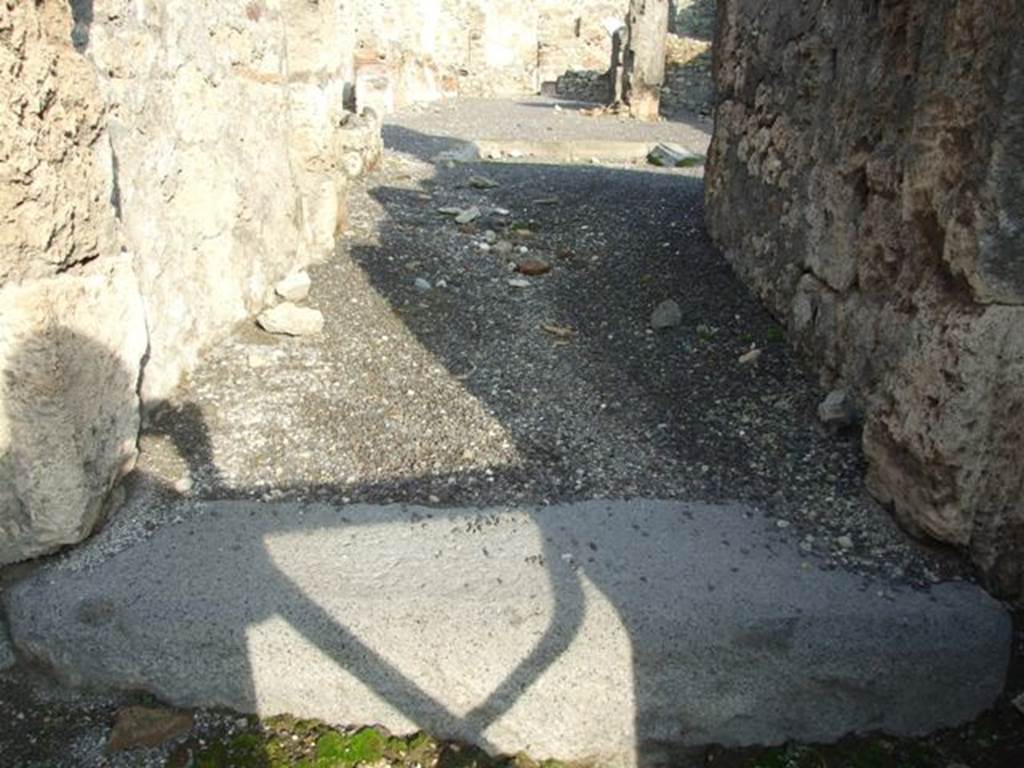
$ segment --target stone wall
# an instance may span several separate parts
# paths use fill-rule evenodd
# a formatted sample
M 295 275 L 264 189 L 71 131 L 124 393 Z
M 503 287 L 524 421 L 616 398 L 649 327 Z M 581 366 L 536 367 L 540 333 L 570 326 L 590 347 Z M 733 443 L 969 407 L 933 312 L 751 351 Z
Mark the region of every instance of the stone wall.
M 325 256 L 332 249 L 345 176 L 336 142 L 345 118 L 344 97 L 352 78 L 352 38 L 340 1 L 311 4 L 305 0 L 204 2 L 181 0 L 97 0 L 84 51 L 100 73 L 99 84 L 111 112 L 108 130 L 118 173 L 120 215 L 126 248 L 135 255 L 140 285 L 150 315 L 150 358 L 141 387 L 144 399 L 160 398 L 193 363 L 200 349 L 230 325 L 258 309 L 274 281 L 296 266 Z
M 610 37 L 603 24 L 607 18 L 624 18 L 628 0 L 421 0 L 417 2 L 381 3 L 377 0 L 353 0 L 358 63 L 362 65 L 385 65 L 390 78 L 394 106 L 449 96 L 477 97 L 516 96 L 536 93 L 566 71 L 576 69 L 606 69 L 610 59 Z
M 352 7 L 358 66 L 383 83 L 384 95 L 368 95 L 366 102 L 384 112 L 414 102 L 449 97 L 512 97 L 549 91 L 574 100 L 605 101 L 608 87 L 602 77 L 610 65 L 611 50 L 610 23 L 624 21 L 629 0 L 421 0 L 383 4 L 375 0 L 353 0 Z M 707 113 L 711 110 L 710 41 L 715 9 L 714 0 L 678 0 L 672 4 L 672 29 L 663 99 L 668 114 L 683 110 Z
M 685 112 L 708 116 L 713 112 L 714 96 L 714 87 L 711 74 L 712 51 L 710 42 L 699 38 L 670 34 L 666 48 L 667 57 L 664 84 L 661 95 L 661 111 L 663 115 L 672 116 Z
M 296 267 L 328 255 L 344 214 L 344 184 L 380 151 L 377 127 L 347 113 L 342 106 L 352 78 L 354 43 L 342 1 L 289 0 L 0 0 L 0 89 L 6 96 L 0 117 L 0 561 L 11 562 L 81 539 L 93 527 L 114 484 L 135 463 L 140 401 L 158 402 L 194 363 L 200 350 L 268 301 L 274 282 Z
M 714 35 L 715 29 L 716 0 L 670 0 L 670 33 L 679 37 L 683 37 L 710 42 Z
M 609 23 L 613 20 L 624 21 L 628 7 L 628 0 L 577 0 L 573 2 L 560 2 L 556 0 L 543 0 L 539 4 L 540 55 L 537 81 L 540 88 L 557 81 L 558 77 L 569 71 L 605 71 L 609 68 L 611 57 L 611 37 L 608 30 Z
M 851 3 L 720 0 L 715 77 L 720 98 L 707 178 L 709 226 L 735 268 L 789 327 L 793 339 L 819 365 L 825 385 L 851 389 L 865 411 L 863 443 L 869 465 L 868 486 L 913 531 L 967 549 L 994 588 L 1007 595 L 1024 595 L 1024 131 L 1024 6 L 1015 0 L 897 0 Z

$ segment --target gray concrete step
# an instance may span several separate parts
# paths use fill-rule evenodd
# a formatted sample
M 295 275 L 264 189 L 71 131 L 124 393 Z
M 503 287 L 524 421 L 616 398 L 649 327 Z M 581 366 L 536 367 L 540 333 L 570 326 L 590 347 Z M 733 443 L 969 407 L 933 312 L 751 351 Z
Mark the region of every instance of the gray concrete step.
M 209 503 L 195 516 L 157 531 L 152 537 L 82 572 L 59 560 L 11 588 L 3 595 L 17 649 L 43 660 L 74 685 L 145 689 L 176 705 L 222 705 L 265 714 L 287 712 L 342 723 L 380 723 L 399 733 L 425 728 L 438 735 L 464 738 L 492 750 L 650 766 L 676 747 L 709 743 L 738 744 L 833 740 L 849 732 L 875 730 L 910 735 L 968 720 L 991 703 L 1002 688 L 1010 648 L 1011 622 L 1003 607 L 974 585 L 948 582 L 924 593 L 813 566 L 771 521 L 743 508 L 662 502 L 592 502 L 579 505 L 489 510 Z

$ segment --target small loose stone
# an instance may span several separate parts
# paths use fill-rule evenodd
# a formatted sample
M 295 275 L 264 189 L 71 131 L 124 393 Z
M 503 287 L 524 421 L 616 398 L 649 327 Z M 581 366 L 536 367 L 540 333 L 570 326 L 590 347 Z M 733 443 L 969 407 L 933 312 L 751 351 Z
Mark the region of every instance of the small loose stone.
M 678 303 L 672 299 L 668 299 L 658 304 L 651 315 L 650 324 L 655 330 L 662 330 L 680 325 L 682 321 L 682 310 Z

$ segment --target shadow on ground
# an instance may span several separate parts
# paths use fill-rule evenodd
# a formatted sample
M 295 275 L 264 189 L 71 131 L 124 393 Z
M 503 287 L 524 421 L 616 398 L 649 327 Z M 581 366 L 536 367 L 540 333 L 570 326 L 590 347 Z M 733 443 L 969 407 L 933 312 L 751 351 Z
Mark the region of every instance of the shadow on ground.
M 816 426 L 817 386 L 785 342 L 782 330 L 743 287 L 712 244 L 703 225 L 702 178 L 647 168 L 537 165 L 525 162 L 469 164 L 439 162 L 426 199 L 420 187 L 379 186 L 370 195 L 387 213 L 378 244 L 351 248 L 351 258 L 412 334 L 513 435 L 518 454 L 538 457 L 529 469 L 543 479 L 547 468 L 577 470 L 580 455 L 618 481 L 610 488 L 584 488 L 616 494 L 747 502 L 783 507 L 825 501 L 823 494 L 864 500 L 856 432 L 833 438 Z M 390 125 L 384 134 L 388 145 L 423 161 L 465 153 L 468 143 Z M 424 235 L 438 227 L 438 196 L 459 189 L 459 205 L 481 207 L 481 217 L 466 227 L 449 226 L 451 238 L 438 240 Z M 652 309 L 670 297 L 680 300 L 679 327 L 655 334 L 649 324 Z M 544 261 L 552 270 L 522 290 L 507 286 L 517 276 L 508 266 L 529 259 Z M 488 231 L 514 246 L 510 255 L 475 250 Z M 416 275 L 450 287 L 421 294 L 413 285 Z M 471 188 L 471 177 L 482 173 L 498 186 L 484 193 Z M 536 491 L 536 499 L 563 496 L 566 490 L 553 482 Z M 741 365 L 738 360 L 755 345 L 762 353 L 756 366 Z M 553 337 L 544 326 L 569 329 L 569 338 Z M 470 254 L 453 259 L 451 252 L 469 247 Z

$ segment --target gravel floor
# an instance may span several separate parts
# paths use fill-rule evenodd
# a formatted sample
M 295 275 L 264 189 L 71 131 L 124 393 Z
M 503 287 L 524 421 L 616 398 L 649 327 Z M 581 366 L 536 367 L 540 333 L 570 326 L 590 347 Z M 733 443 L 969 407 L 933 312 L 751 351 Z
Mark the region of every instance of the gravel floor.
M 711 501 L 738 500 L 766 508 L 819 568 L 852 567 L 917 584 L 969 574 L 958 558 L 908 540 L 865 492 L 858 434 L 833 435 L 818 423 L 815 408 L 825 393 L 787 344 L 780 329 L 733 275 L 703 229 L 701 169 L 665 170 L 642 166 L 431 163 L 430 159 L 469 136 L 538 138 L 565 120 L 557 136 L 673 139 L 700 152 L 708 135 L 685 123 L 636 124 L 553 111 L 551 103 L 538 99 L 519 103 L 448 102 L 396 117 L 386 128 L 388 150 L 383 166 L 352 191 L 350 228 L 334 259 L 313 269 L 311 304 L 324 312 L 327 327 L 321 336 L 301 339 L 274 338 L 248 324 L 212 351 L 174 401 L 156 413 L 143 439 L 144 452 L 131 501 L 92 549 L 75 557 L 100 556 L 183 511 L 180 502 L 161 507 L 154 499 L 242 497 L 480 505 L 508 501 L 540 503 L 596 498 L 656 497 Z M 683 309 L 681 325 L 658 332 L 649 327 L 652 309 L 670 297 Z M 438 209 L 479 207 L 481 217 L 462 227 Z M 514 269 L 529 258 L 551 266 L 543 276 L 523 276 Z M 739 362 L 753 346 L 762 351 L 753 365 Z M 481 174 L 497 185 L 478 189 Z

